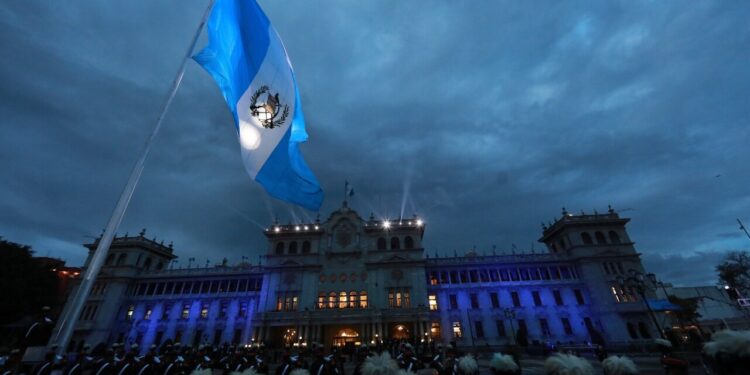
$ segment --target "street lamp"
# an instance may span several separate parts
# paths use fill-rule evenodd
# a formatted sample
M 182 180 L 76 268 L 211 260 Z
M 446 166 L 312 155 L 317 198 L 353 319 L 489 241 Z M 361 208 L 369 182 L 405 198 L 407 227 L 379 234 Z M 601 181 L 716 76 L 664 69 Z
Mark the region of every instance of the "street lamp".
M 618 276 L 617 279 L 618 284 L 623 288 L 634 288 L 639 294 L 645 305 L 650 316 L 662 339 L 666 339 L 663 331 L 657 320 L 653 311 L 650 306 L 646 297 L 645 292 L 647 287 L 646 278 L 643 273 L 630 268 L 628 277 Z M 655 279 L 655 275 L 649 273 L 648 277 L 650 282 Z

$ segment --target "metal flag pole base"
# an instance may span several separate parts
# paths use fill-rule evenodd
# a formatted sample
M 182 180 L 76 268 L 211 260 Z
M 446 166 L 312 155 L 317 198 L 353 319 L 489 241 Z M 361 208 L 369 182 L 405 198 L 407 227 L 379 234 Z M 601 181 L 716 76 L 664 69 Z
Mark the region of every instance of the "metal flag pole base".
M 127 183 L 122 192 L 116 206 L 86 270 L 74 298 L 70 302 L 59 328 L 51 342 L 58 346 L 57 350 L 58 354 L 64 354 L 71 339 L 77 318 L 81 313 L 96 278 L 100 271 L 117 230 L 123 218 L 142 173 L 145 161 L 151 148 L 152 143 L 159 131 L 166 114 L 175 96 L 184 76 L 187 61 L 191 56 L 199 37 L 213 6 L 215 0 L 209 0 L 209 4 L 193 37 L 189 47 L 181 62 L 180 67 L 175 77 L 154 127 L 144 146 L 143 150 L 132 171 Z

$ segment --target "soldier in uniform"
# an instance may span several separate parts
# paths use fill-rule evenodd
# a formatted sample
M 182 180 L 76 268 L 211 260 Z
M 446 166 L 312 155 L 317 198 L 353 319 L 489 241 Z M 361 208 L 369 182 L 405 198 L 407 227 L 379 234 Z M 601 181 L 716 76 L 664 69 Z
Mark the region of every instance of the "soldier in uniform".
M 314 349 L 314 355 L 315 357 L 310 369 L 311 375 L 328 375 L 326 371 L 326 362 L 323 355 L 324 353 L 323 348 L 317 345 Z
M 400 356 L 398 361 L 399 367 L 408 372 L 413 372 L 415 373 L 419 370 L 423 368 L 421 362 L 417 359 L 415 355 L 413 346 L 409 343 L 403 344 L 403 350 Z
M 447 349 L 446 354 L 447 358 L 443 367 L 443 371 L 440 375 L 458 375 L 458 360 L 456 357 L 456 349 L 452 346 Z
M 86 344 L 76 355 L 75 359 L 65 371 L 65 375 L 81 375 L 84 371 L 88 371 L 91 364 L 92 357 L 89 356 L 90 345 Z

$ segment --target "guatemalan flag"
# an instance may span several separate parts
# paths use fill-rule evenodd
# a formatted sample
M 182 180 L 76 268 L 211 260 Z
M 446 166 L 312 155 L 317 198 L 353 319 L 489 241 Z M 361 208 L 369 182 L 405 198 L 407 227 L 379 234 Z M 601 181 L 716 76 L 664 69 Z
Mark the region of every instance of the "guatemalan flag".
M 303 159 L 299 149 L 299 143 L 306 141 L 307 137 L 299 93 L 292 68 L 281 39 L 255 0 L 216 0 L 207 25 L 209 42 L 207 47 L 193 57 L 215 80 L 233 114 L 245 168 L 252 178 L 261 184 L 271 196 L 316 211 L 320 208 L 324 196 L 319 183 Z

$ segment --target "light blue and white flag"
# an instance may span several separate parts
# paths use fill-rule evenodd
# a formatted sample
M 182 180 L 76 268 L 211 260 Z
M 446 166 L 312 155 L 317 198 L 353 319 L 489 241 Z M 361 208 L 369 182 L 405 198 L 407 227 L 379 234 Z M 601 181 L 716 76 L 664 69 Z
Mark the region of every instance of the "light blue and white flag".
M 303 159 L 299 149 L 299 143 L 306 141 L 307 137 L 299 93 L 292 68 L 281 39 L 255 0 L 217 0 L 211 13 L 207 26 L 209 42 L 207 47 L 192 58 L 210 73 L 219 87 L 234 117 L 244 165 L 251 177 L 262 185 L 271 196 L 315 211 L 319 210 L 323 198 L 323 194 L 318 181 Z

